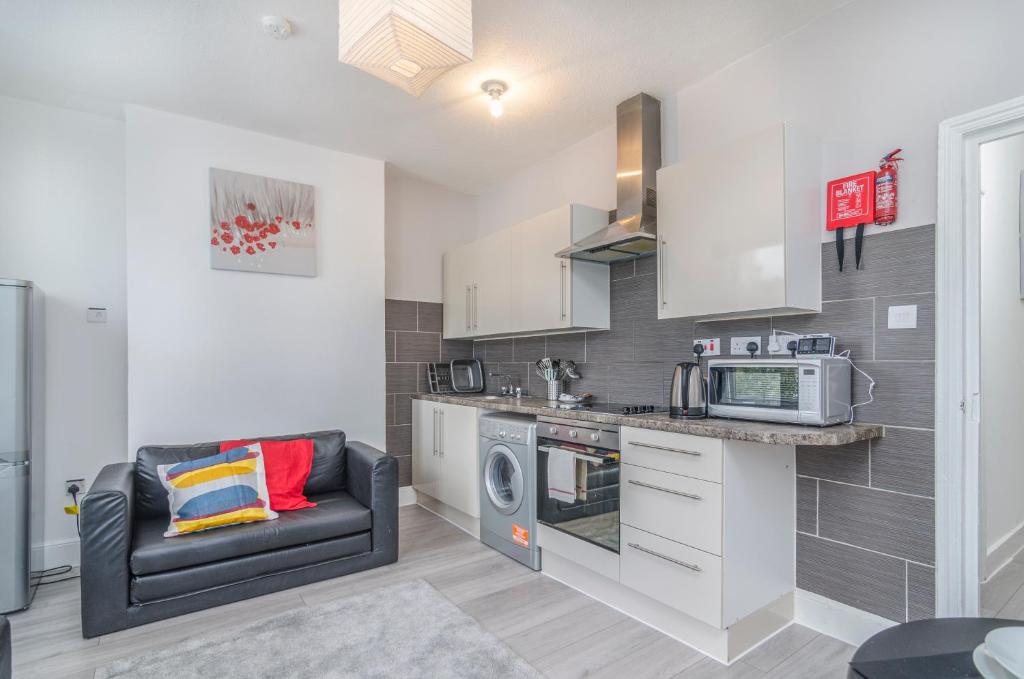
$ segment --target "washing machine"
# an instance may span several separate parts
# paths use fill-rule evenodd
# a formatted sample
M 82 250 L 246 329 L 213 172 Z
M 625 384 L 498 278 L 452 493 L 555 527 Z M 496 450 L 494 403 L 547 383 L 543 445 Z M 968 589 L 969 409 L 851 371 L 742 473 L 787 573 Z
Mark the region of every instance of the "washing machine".
M 540 570 L 540 551 L 536 543 L 536 525 L 537 513 L 536 498 L 536 422 L 534 417 L 503 413 L 495 413 L 481 416 L 479 422 L 480 447 L 479 463 L 480 481 L 480 538 L 482 542 L 535 570 Z

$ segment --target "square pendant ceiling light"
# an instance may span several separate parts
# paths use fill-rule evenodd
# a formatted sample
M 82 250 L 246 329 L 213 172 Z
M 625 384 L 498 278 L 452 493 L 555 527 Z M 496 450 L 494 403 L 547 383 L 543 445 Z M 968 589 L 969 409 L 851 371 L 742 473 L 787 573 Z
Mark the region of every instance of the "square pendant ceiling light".
M 418 96 L 448 70 L 471 60 L 473 55 L 472 14 L 472 0 L 339 0 L 339 61 L 359 68 Z

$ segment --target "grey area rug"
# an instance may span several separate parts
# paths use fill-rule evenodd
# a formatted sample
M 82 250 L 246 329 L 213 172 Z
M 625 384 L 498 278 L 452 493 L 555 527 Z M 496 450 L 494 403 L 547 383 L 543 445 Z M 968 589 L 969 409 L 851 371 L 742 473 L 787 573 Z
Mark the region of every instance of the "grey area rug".
M 423 580 L 416 580 L 316 606 L 288 612 L 234 631 L 195 637 L 163 649 L 120 660 L 98 670 L 95 679 L 149 679 L 322 678 L 431 677 L 476 678 L 484 677 L 537 678 L 542 676 L 529 664 Z

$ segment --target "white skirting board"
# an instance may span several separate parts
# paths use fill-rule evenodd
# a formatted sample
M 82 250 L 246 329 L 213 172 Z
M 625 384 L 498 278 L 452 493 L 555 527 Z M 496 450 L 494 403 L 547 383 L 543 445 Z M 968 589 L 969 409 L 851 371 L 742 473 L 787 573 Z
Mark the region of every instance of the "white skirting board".
M 32 546 L 31 562 L 33 570 L 48 569 L 66 565 L 80 566 L 80 544 L 78 538 L 60 541 L 46 542 Z
M 399 506 L 408 506 L 417 504 L 417 494 L 415 490 L 412 486 L 399 487 Z
M 991 548 L 987 552 L 985 556 L 984 571 L 983 575 L 986 581 L 990 579 L 1012 560 L 1024 549 L 1024 522 L 1003 537 Z
M 425 494 L 414 491 L 417 496 L 416 504 L 451 523 L 476 539 L 480 539 L 480 524 L 479 519 L 473 517 L 440 501 Z
M 795 593 L 794 622 L 857 647 L 876 633 L 899 623 L 830 599 L 808 591 L 797 589 Z

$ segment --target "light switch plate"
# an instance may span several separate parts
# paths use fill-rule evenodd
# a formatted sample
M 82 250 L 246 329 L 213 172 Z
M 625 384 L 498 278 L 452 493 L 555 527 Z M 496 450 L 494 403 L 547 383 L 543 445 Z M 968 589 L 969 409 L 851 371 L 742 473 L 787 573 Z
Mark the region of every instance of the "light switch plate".
M 905 305 L 901 306 L 888 306 L 888 329 L 917 329 L 917 305 Z
M 704 345 L 705 350 L 701 357 L 718 356 L 721 354 L 720 338 L 699 338 L 694 340 L 694 345 L 700 343 Z
M 88 323 L 107 323 L 107 309 L 99 307 L 89 307 L 87 310 L 87 314 L 86 319 Z

